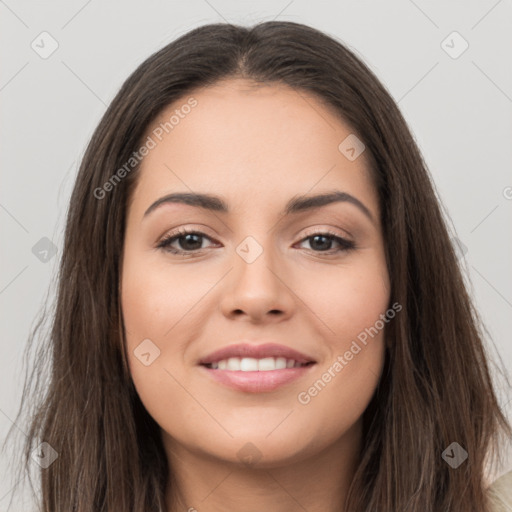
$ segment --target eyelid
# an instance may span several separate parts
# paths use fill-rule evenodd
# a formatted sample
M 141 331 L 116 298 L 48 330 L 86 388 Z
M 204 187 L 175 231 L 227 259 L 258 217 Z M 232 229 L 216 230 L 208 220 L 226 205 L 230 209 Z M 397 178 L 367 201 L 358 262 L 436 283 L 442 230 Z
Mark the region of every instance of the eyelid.
M 215 239 L 215 235 L 211 234 L 212 230 L 206 226 L 201 224 L 192 224 L 187 224 L 181 225 L 175 228 L 167 229 L 157 239 L 157 244 L 163 239 L 178 235 L 184 232 L 187 234 L 191 232 L 196 232 L 211 239 Z
M 306 230 L 305 234 L 301 238 L 301 242 L 305 238 L 312 236 L 316 234 L 330 234 L 330 235 L 345 239 L 348 241 L 352 241 L 354 238 L 351 233 L 341 228 L 325 227 L 313 227 L 309 228 L 305 228 Z M 342 233 L 335 231 L 335 229 L 341 231 Z
M 203 239 L 208 239 L 214 243 L 219 243 L 212 237 L 198 229 L 190 227 L 184 227 L 182 226 L 166 234 L 160 238 L 156 245 L 157 249 L 179 256 L 188 257 L 198 256 L 202 255 L 207 248 L 203 248 L 190 250 L 171 248 L 171 244 L 188 235 L 196 235 Z M 341 253 L 349 251 L 357 248 L 356 243 L 350 237 L 348 238 L 336 232 L 331 228 L 322 228 L 318 227 L 314 228 L 309 227 L 308 230 L 294 245 L 301 244 L 310 239 L 316 236 L 324 236 L 339 246 L 339 248 L 322 251 L 308 250 L 320 256 L 326 257 L 339 255 Z
M 213 242 L 216 242 L 215 238 L 204 232 L 203 228 L 199 229 L 191 227 L 181 227 L 170 231 L 166 233 L 161 237 L 157 240 L 156 246 L 157 248 L 167 241 L 173 239 L 177 239 L 191 234 L 200 236 Z

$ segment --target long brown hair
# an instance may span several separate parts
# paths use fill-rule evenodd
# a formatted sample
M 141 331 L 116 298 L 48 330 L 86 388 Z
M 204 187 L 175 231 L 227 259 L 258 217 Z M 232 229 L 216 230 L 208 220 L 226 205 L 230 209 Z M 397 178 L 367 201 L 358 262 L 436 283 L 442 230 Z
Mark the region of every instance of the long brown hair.
M 156 422 L 148 415 L 135 390 L 127 368 L 119 290 L 126 212 L 137 178 L 137 165 L 104 194 L 94 194 L 134 155 L 150 125 L 166 106 L 224 78 L 241 77 L 260 83 L 278 83 L 313 94 L 335 110 L 365 144 L 372 161 L 372 174 L 379 198 L 391 286 L 391 303 L 398 302 L 404 309 L 387 328 L 387 349 L 383 376 L 364 417 L 362 454 L 345 507 L 352 512 L 435 512 L 444 511 L 486 512 L 485 478 L 488 461 L 494 459 L 501 434 L 511 435 L 511 428 L 499 406 L 491 375 L 480 321 L 472 305 L 435 189 L 417 146 L 394 100 L 364 63 L 336 39 L 307 26 L 290 22 L 265 22 L 250 28 L 226 24 L 207 25 L 194 29 L 151 56 L 127 79 L 104 115 L 91 140 L 82 161 L 70 201 L 52 325 L 27 376 L 19 417 L 24 407 L 31 408 L 23 461 L 29 471 L 32 450 L 45 441 L 59 454 L 53 464 L 39 472 L 41 488 L 40 501 L 43 512 L 154 512 L 166 510 L 165 487 L 172 479 Z M 469 453 L 469 459 L 455 470 L 443 460 L 442 452 L 455 441 Z M 42 330 L 36 327 L 31 340 Z

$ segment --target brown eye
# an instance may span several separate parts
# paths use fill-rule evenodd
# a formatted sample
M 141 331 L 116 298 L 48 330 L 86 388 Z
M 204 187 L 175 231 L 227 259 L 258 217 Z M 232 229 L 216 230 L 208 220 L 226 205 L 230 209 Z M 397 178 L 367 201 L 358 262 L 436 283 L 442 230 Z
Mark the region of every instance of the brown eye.
M 355 248 L 355 243 L 330 232 L 315 233 L 303 239 L 301 242 L 310 241 L 309 243 L 311 248 L 314 252 L 330 254 L 346 251 Z M 338 248 L 332 249 L 332 244 L 334 243 L 338 244 Z
M 192 231 L 182 230 L 175 233 L 173 233 L 167 236 L 159 243 L 157 247 L 169 252 L 176 254 L 188 254 L 192 252 L 197 252 L 203 249 L 202 244 L 204 238 L 209 239 L 205 234 L 197 231 Z M 178 247 L 174 247 L 171 245 L 178 241 Z
M 196 231 L 181 230 L 170 234 L 163 238 L 157 247 L 165 251 L 173 254 L 190 255 L 201 252 L 203 248 L 202 243 L 204 239 L 212 240 L 206 234 Z M 349 250 L 355 248 L 355 243 L 330 232 L 318 232 L 305 237 L 300 243 L 307 241 L 310 243 L 310 250 L 316 253 L 329 255 Z M 337 244 L 338 247 L 332 248 L 333 244 Z M 177 243 L 178 247 L 172 246 Z

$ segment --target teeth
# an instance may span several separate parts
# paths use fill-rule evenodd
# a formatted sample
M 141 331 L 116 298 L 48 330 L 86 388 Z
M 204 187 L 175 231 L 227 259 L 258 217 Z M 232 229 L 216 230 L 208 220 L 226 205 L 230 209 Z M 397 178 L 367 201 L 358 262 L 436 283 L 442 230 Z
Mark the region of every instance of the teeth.
M 268 371 L 304 366 L 306 366 L 292 359 L 287 359 L 283 357 L 269 357 L 260 359 L 232 357 L 230 358 L 206 365 L 212 369 L 236 371 Z
M 258 360 L 251 358 L 244 358 L 240 360 L 238 365 L 239 367 L 238 369 L 242 371 L 258 371 Z M 237 363 L 235 361 L 232 366 L 236 367 Z
M 274 358 L 272 357 L 268 357 L 261 359 L 257 360 L 257 366 L 259 371 L 267 371 L 276 369 L 276 363 Z
M 238 358 L 229 358 L 227 361 L 227 370 L 235 371 L 239 371 L 241 370 L 240 363 L 240 359 Z
M 275 359 L 276 369 L 285 369 L 287 365 L 287 361 L 286 358 L 279 357 Z

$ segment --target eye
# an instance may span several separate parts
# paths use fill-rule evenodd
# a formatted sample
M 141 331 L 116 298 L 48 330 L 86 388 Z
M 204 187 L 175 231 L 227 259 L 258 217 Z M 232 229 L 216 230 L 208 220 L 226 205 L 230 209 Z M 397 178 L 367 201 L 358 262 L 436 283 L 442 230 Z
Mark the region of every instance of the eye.
M 202 239 L 204 238 L 211 239 L 203 233 L 198 231 L 182 229 L 177 232 L 172 233 L 163 238 L 157 247 L 166 251 L 176 254 L 190 255 L 191 252 L 198 252 L 203 249 L 202 244 Z M 178 244 L 181 248 L 172 247 L 175 242 L 178 242 Z
M 335 233 L 329 231 L 327 232 L 319 232 L 310 234 L 299 243 L 309 241 L 310 246 L 314 252 L 324 253 L 324 254 L 328 255 L 350 250 L 356 248 L 355 243 L 340 236 Z M 331 249 L 333 242 L 340 247 Z
M 199 253 L 203 250 L 202 243 L 203 239 L 212 239 L 200 231 L 182 229 L 177 232 L 172 233 L 164 237 L 156 247 L 170 253 L 190 256 Z M 342 237 L 335 233 L 329 232 L 321 232 L 313 233 L 302 239 L 299 243 L 303 243 L 306 241 L 310 241 L 311 250 L 316 253 L 321 253 L 328 255 L 350 250 L 356 248 L 355 243 Z M 338 244 L 338 248 L 331 248 L 333 243 Z M 177 242 L 179 247 L 172 246 Z

